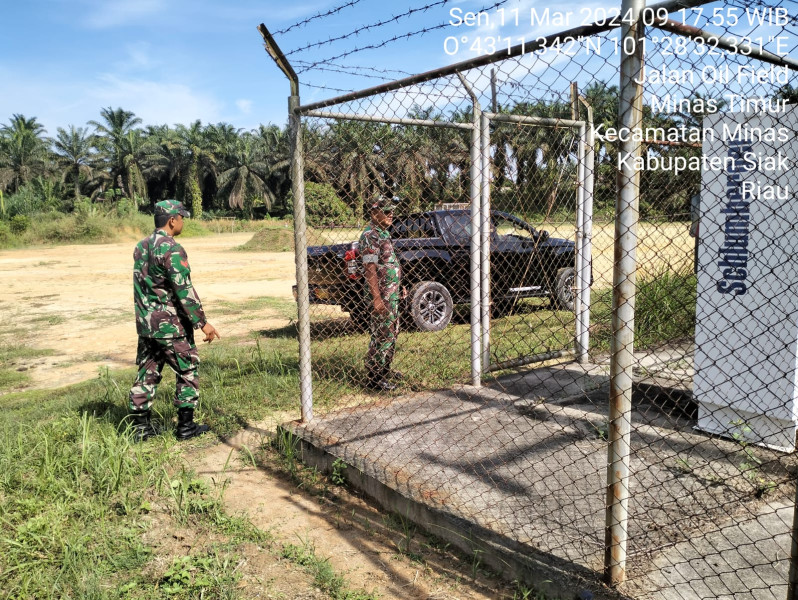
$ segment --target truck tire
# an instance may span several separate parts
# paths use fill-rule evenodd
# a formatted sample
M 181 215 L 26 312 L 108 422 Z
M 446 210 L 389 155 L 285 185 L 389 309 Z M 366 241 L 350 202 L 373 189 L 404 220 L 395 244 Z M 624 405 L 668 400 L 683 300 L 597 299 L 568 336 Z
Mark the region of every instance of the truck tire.
M 558 269 L 554 280 L 553 301 L 556 308 L 560 310 L 574 311 L 575 304 L 574 299 L 575 271 L 572 267 Z
M 450 323 L 453 313 L 453 302 L 450 292 L 443 284 L 432 281 L 426 281 L 416 284 L 411 290 L 409 302 L 411 316 L 417 328 L 422 331 L 438 331 L 443 329 Z

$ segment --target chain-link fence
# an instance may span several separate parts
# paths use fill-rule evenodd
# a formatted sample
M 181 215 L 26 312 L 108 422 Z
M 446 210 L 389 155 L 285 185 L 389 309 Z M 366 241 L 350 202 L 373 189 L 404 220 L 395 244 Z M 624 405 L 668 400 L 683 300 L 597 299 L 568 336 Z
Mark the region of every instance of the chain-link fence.
M 750 3 L 669 2 L 649 8 L 630 0 L 595 23 L 445 69 L 312 105 L 293 104 L 298 142 L 295 176 L 303 409 L 302 437 L 428 511 L 413 514 L 430 533 L 445 537 L 496 568 L 518 573 L 541 564 L 563 570 L 597 593 L 599 579 L 633 598 L 780 598 L 788 594 L 797 414 L 798 307 L 793 293 L 798 280 L 794 161 L 798 118 L 789 106 L 798 3 L 785 0 Z M 443 515 L 463 526 L 455 536 L 430 515 Z M 395 212 L 371 208 L 379 195 L 394 199 Z

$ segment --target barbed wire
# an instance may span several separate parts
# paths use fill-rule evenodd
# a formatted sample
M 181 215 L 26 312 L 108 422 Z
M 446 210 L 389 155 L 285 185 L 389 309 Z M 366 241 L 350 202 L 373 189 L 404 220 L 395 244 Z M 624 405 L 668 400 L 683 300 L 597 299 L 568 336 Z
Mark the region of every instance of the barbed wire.
M 314 20 L 335 14 L 362 1 L 363 0 L 349 0 L 351 1 L 333 8 L 323 13 L 319 13 L 294 24 L 286 28 L 273 32 L 273 35 L 279 35 L 284 34 L 295 29 L 303 26 Z
M 327 86 L 302 82 L 301 86 L 302 85 L 313 88 L 333 91 L 341 93 L 350 93 L 356 91 L 351 89 L 344 89 Z
M 335 68 L 324 65 L 320 65 L 315 67 L 316 70 L 321 71 L 331 72 L 345 74 L 360 77 L 372 79 L 376 79 L 382 81 L 388 81 L 392 79 L 386 75 L 374 75 Z
M 328 61 L 323 62 L 328 66 L 341 68 L 342 69 L 347 69 L 367 71 L 382 74 L 390 74 L 392 73 L 404 76 L 408 76 L 413 75 L 413 73 L 397 69 L 378 68 L 370 66 L 352 65 L 346 65 Z M 300 66 L 313 64 L 309 61 L 296 60 L 293 64 Z
M 323 46 L 355 36 L 366 31 L 386 25 L 390 23 L 396 22 L 402 18 L 409 16 L 417 12 L 421 12 L 426 11 L 434 7 L 439 6 L 451 1 L 452 0 L 438 0 L 438 1 L 421 7 L 412 9 L 389 19 L 366 25 L 349 33 L 318 42 L 314 42 L 302 47 L 286 52 L 284 56 L 287 56 L 313 48 Z
M 312 63 L 307 67 L 299 71 L 299 73 L 305 72 L 316 67 L 317 65 L 340 59 L 354 54 L 368 50 L 378 49 L 396 41 L 403 39 L 408 39 L 417 35 L 423 35 L 432 31 L 451 26 L 446 22 L 435 26 L 424 28 L 411 32 L 389 38 L 378 44 L 372 44 L 364 46 L 345 52 L 333 57 L 329 57 Z M 493 10 L 505 2 L 502 0 L 491 6 L 481 9 L 482 12 Z

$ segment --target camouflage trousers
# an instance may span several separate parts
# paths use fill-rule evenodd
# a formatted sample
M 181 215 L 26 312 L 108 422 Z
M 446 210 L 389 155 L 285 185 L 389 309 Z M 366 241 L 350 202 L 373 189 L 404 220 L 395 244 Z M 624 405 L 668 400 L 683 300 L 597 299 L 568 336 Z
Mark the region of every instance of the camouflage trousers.
M 139 337 L 136 360 L 138 368 L 137 378 L 129 392 L 129 410 L 134 411 L 150 410 L 159 383 L 162 377 L 161 373 L 165 363 L 176 373 L 176 388 L 173 403 L 177 408 L 188 407 L 195 408 L 199 399 L 199 378 L 198 374 L 199 360 L 198 352 L 192 336 L 182 338 L 162 339 Z
M 370 375 L 379 375 L 390 369 L 394 354 L 399 330 L 399 297 L 384 301 L 388 309 L 388 314 L 383 315 L 372 313 L 370 325 L 370 342 L 365 359 L 366 372 Z

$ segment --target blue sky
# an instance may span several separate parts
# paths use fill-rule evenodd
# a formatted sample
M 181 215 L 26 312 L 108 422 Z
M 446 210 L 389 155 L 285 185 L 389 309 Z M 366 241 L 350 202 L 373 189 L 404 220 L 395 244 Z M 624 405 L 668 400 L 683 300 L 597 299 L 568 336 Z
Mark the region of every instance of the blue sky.
M 278 3 L 273 0 L 241 0 L 234 2 L 199 0 L 1 0 L 4 27 L 0 42 L 0 123 L 6 123 L 15 112 L 38 119 L 54 137 L 57 127 L 84 126 L 106 106 L 133 111 L 145 124 L 208 123 L 227 122 L 240 129 L 255 129 L 259 123 L 285 124 L 289 83 L 264 51 L 257 25 L 264 21 L 286 53 L 314 42 L 328 39 L 431 3 L 437 6 L 358 36 L 288 55 L 299 72 L 301 60 L 313 62 L 334 57 L 358 47 L 380 43 L 392 37 L 448 22 L 451 8 L 475 11 L 494 4 L 496 0 L 420 0 L 385 2 L 378 0 L 298 0 Z M 509 35 L 528 38 L 569 28 L 564 26 L 534 27 L 517 27 L 444 28 L 340 59 L 338 63 L 370 68 L 360 77 L 319 69 L 301 74 L 303 104 L 341 94 L 338 90 L 317 88 L 360 89 L 410 73 L 422 72 L 474 56 L 465 49 L 453 56 L 444 53 L 444 41 L 448 36 Z M 551 74 L 561 74 L 561 92 L 567 94 L 567 81 L 596 76 L 614 83 L 617 60 L 595 61 L 589 65 L 559 57 Z M 588 0 L 555 6 L 547 0 L 504 0 L 507 12 L 517 7 L 523 16 L 533 7 L 575 11 L 576 15 L 589 9 L 618 7 L 621 0 Z M 351 1 L 354 5 L 286 33 L 278 33 L 292 24 Z M 552 91 L 556 86 L 542 78 L 541 71 L 529 70 L 524 81 Z M 489 86 L 484 77 L 475 83 L 483 95 Z M 510 82 L 522 69 L 511 72 L 512 65 L 504 65 Z M 604 65 L 601 74 L 591 64 Z M 790 51 L 797 45 L 792 35 Z
M 256 26 L 263 21 L 273 32 L 341 4 L 346 0 L 297 0 L 289 3 L 270 0 L 241 0 L 237 2 L 197 0 L 2 0 L 3 34 L 0 38 L 0 123 L 6 123 L 13 113 L 35 116 L 53 136 L 57 128 L 98 119 L 101 107 L 130 109 L 147 124 L 189 123 L 199 118 L 204 123 L 226 122 L 248 130 L 263 122 L 285 123 L 288 83 L 265 52 Z M 312 42 L 349 32 L 364 24 L 391 17 L 424 2 L 381 2 L 377 0 L 361 0 L 357 5 L 276 38 L 285 52 Z M 349 64 L 418 72 L 455 61 L 441 50 L 445 30 L 389 45 L 383 50 L 352 55 Z M 450 5 L 481 7 L 480 2 L 452 2 L 354 39 L 292 55 L 291 60 L 314 60 L 342 53 L 352 48 L 446 21 Z M 345 89 L 358 89 L 379 83 L 378 79 L 356 78 L 330 72 L 316 72 L 302 77 L 308 82 Z M 304 87 L 302 102 L 334 96 L 337 92 Z

